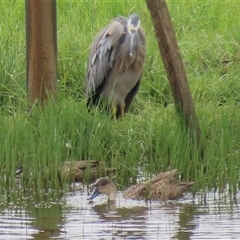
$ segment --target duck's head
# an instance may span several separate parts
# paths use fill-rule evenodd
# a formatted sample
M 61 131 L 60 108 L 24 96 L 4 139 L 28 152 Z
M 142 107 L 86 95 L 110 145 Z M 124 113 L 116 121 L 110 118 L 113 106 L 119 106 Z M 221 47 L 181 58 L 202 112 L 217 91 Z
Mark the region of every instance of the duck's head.
M 107 195 L 108 197 L 108 201 L 115 201 L 116 199 L 116 187 L 114 183 L 107 177 L 101 177 L 103 178 L 99 178 L 93 185 L 93 190 L 91 194 L 88 198 L 88 200 L 92 200 L 98 196 L 98 195 L 103 194 Z
M 17 169 L 15 173 L 15 176 L 20 176 L 22 174 L 23 170 L 22 164 L 21 166 L 20 163 L 17 167 Z

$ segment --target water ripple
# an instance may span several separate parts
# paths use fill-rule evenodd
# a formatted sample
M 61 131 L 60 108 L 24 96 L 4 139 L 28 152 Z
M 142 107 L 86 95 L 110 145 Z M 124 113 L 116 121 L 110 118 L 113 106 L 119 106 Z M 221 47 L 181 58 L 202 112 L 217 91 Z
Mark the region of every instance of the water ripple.
M 66 195 L 66 197 L 59 202 L 45 208 L 44 205 L 36 208 L 34 204 L 26 205 L 23 207 L 13 205 L 1 209 L 0 216 L 0 239 L 164 239 L 239 239 L 240 216 L 238 206 L 231 204 L 230 200 L 224 195 L 216 197 L 215 193 L 209 192 L 203 201 L 202 195 L 198 195 L 193 198 L 190 194 L 178 201 L 170 201 L 166 203 L 156 201 L 148 203 L 142 201 L 124 200 L 120 194 L 118 195 L 116 205 L 110 205 L 106 203 L 106 198 L 102 197 L 96 199 L 93 203 L 89 203 L 86 199 L 88 193 L 84 190 L 77 190 Z

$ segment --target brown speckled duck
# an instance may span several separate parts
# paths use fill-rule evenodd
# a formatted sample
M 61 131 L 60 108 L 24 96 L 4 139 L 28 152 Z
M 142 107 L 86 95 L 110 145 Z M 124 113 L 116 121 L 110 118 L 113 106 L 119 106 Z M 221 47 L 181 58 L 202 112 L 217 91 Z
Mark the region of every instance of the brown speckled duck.
M 115 169 L 108 168 L 106 167 L 104 162 L 97 161 L 91 160 L 83 160 L 79 161 L 65 161 L 61 167 L 60 170 L 60 176 L 63 178 L 71 180 L 69 181 L 74 181 L 78 182 L 83 180 L 86 175 L 90 179 L 94 180 L 98 177 L 103 174 L 108 174 L 115 171 L 113 170 Z
M 151 179 L 145 182 L 137 184 L 124 191 L 123 196 L 126 199 L 135 199 L 139 200 L 143 199 L 148 200 L 161 200 L 176 199 L 182 196 L 186 191 L 190 187 L 195 183 L 193 182 L 183 182 L 174 178 L 177 174 L 177 169 L 174 170 L 165 172 L 157 175 Z M 100 194 L 106 194 L 108 197 L 108 201 L 116 201 L 116 192 L 117 192 L 115 184 L 107 177 L 102 177 L 96 181 L 93 185 L 93 190 L 91 194 L 88 198 L 88 200 L 92 200 Z
M 100 176 L 104 174 L 108 175 L 112 173 L 116 170 L 112 168 L 108 168 L 105 166 L 105 162 L 96 161 L 92 160 L 81 160 L 79 161 L 65 161 L 59 168 L 59 177 L 60 177 L 71 182 L 75 182 L 73 181 L 79 182 L 86 178 L 89 179 L 94 180 Z M 17 169 L 15 173 L 16 179 L 20 179 L 23 172 L 23 168 L 22 165 L 18 165 Z M 51 174 L 51 173 L 48 167 L 47 166 L 44 170 L 47 176 Z

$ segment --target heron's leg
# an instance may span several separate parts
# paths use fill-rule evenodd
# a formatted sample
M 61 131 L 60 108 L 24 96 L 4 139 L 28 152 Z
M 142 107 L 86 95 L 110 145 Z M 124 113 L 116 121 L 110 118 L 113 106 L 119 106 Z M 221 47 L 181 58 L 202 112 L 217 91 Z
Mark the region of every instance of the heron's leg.
M 113 104 L 112 105 L 112 109 L 111 107 L 112 113 L 112 117 L 115 121 L 116 120 L 116 116 L 117 110 L 116 106 Z
M 122 106 L 120 106 L 120 111 L 121 117 L 119 118 L 123 119 L 124 117 L 124 113 L 125 115 L 124 111 L 124 107 Z

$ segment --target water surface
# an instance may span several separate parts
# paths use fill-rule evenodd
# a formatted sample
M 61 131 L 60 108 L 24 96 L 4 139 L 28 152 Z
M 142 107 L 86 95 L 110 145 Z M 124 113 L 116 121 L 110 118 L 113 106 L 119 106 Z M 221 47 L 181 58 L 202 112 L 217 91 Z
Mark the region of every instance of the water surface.
M 161 202 L 157 201 L 151 202 L 128 200 L 122 199 L 120 192 L 117 197 L 117 201 L 115 205 L 110 205 L 106 203 L 106 198 L 102 197 L 96 198 L 92 204 L 87 201 L 87 190 L 80 184 L 76 186 L 75 190 L 68 193 L 57 201 L 47 204 L 37 204 L 29 200 L 27 204 L 20 200 L 13 204 L 6 206 L 0 206 L 0 239 L 240 239 L 240 218 L 239 209 L 237 204 L 232 204 L 227 196 L 223 194 L 219 195 L 209 192 L 205 198 L 199 195 L 194 197 L 189 193 L 181 199 L 176 201 Z M 236 203 L 240 200 L 238 193 Z

